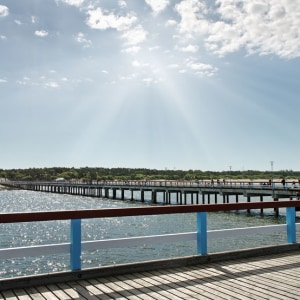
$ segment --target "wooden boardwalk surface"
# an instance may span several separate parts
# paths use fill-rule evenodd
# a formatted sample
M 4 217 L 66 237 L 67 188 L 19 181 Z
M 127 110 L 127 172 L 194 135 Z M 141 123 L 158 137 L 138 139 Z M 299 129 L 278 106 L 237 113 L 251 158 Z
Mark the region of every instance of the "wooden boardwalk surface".
M 47 285 L 21 289 L 9 290 L 0 292 L 0 299 L 19 300 L 68 299 L 157 299 L 300 299 L 300 250 L 280 254 L 212 263 L 186 267 L 147 272 L 142 272 L 125 275 L 114 276 Z

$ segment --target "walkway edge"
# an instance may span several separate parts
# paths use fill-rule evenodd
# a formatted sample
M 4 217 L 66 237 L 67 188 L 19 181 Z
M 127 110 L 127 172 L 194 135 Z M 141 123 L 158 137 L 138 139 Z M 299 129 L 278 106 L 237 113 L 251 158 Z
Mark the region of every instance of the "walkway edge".
M 70 271 L 28 276 L 0 279 L 0 291 L 11 289 L 22 288 L 48 284 L 64 282 L 76 280 L 96 278 L 108 276 L 112 276 L 132 273 L 164 269 L 182 267 L 231 260 L 254 257 L 283 253 L 290 251 L 300 250 L 300 243 L 293 244 L 271 246 L 227 252 L 223 252 L 205 255 L 199 255 L 176 258 L 125 264 L 113 266 L 102 266 L 104 267 L 86 269 L 78 271 Z

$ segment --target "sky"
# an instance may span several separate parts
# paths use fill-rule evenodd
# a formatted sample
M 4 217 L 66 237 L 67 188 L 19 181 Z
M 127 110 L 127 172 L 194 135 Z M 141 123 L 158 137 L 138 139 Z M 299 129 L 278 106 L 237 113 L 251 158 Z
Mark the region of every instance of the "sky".
M 300 170 L 300 98 L 300 0 L 72 0 L 0 0 L 0 169 L 58 167 L 74 167 L 137 168 L 216 171 L 230 170 Z

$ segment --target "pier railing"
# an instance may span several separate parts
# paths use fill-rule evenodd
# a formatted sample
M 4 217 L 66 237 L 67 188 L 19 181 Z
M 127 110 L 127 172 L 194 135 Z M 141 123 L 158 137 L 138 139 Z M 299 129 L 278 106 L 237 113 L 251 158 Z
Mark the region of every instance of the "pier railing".
M 70 220 L 70 243 L 43 245 L 0 249 L 0 259 L 6 259 L 18 257 L 37 256 L 60 253 L 70 253 L 70 270 L 81 270 L 82 251 L 86 251 L 100 249 L 121 248 L 149 244 L 179 242 L 192 240 L 196 241 L 197 247 L 194 254 L 204 255 L 208 254 L 208 240 L 233 236 L 260 233 L 267 233 L 285 231 L 287 235 L 287 243 L 296 243 L 296 229 L 300 228 L 300 224 L 296 224 L 296 207 L 300 207 L 300 200 L 288 201 L 244 203 L 214 204 L 177 206 L 153 206 L 129 208 L 113 208 L 93 210 L 59 211 L 41 212 L 7 213 L 0 214 L 0 223 L 37 222 L 59 220 Z M 180 214 L 183 213 L 197 213 L 196 231 L 192 232 L 125 238 L 103 240 L 81 241 L 81 220 L 95 218 L 116 218 L 134 216 L 150 215 L 173 214 Z M 208 212 L 245 210 L 264 208 L 286 208 L 286 224 L 243 228 L 227 229 L 208 231 L 206 221 Z

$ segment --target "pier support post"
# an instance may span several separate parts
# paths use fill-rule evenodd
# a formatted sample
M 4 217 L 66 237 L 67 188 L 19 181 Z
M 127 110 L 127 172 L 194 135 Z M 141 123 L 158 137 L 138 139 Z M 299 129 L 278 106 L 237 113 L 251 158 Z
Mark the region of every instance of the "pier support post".
M 286 208 L 286 215 L 287 233 L 287 242 L 290 243 L 296 243 L 296 226 L 295 219 L 296 215 L 295 211 L 295 207 L 290 207 Z
M 71 222 L 71 231 L 70 256 L 70 267 L 72 271 L 81 269 L 81 219 L 72 219 Z
M 251 198 L 248 194 L 247 199 L 247 203 L 250 203 L 251 202 Z M 247 209 L 247 213 L 250 213 L 250 209 Z
M 280 216 L 279 215 L 279 208 L 274 208 L 274 212 L 276 217 Z M 279 199 L 278 198 L 274 198 L 274 201 L 278 201 Z
M 152 197 L 152 203 L 155 204 L 157 203 L 157 194 L 156 190 L 152 190 L 151 199 Z
M 198 254 L 204 255 L 207 254 L 207 216 L 206 212 L 198 212 L 197 215 L 197 250 Z
M 141 202 L 144 202 L 145 200 L 144 194 L 144 190 L 142 188 L 140 192 L 141 194 Z

